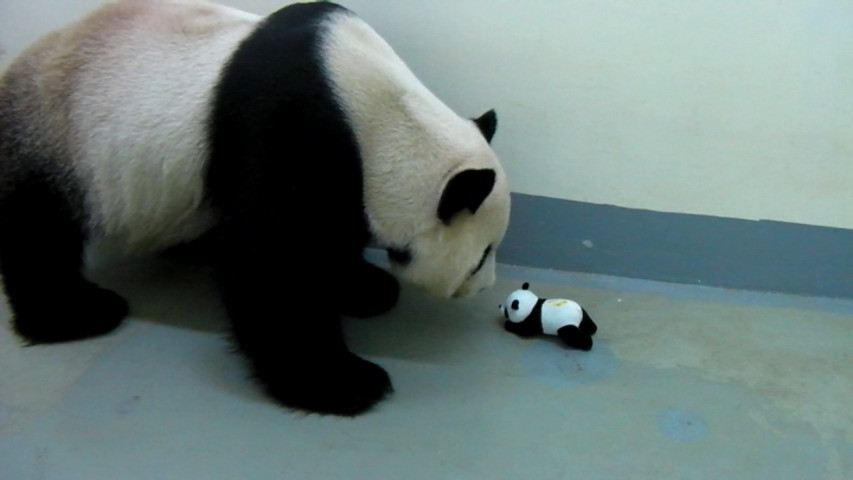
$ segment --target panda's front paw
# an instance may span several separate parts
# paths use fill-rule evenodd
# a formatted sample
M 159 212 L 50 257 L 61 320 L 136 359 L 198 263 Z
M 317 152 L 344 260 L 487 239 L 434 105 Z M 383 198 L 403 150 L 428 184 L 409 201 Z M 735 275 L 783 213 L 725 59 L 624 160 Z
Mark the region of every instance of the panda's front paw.
M 347 416 L 356 416 L 369 410 L 393 391 L 391 379 L 385 370 L 373 363 L 347 352 L 335 359 L 321 359 L 303 362 L 311 367 L 302 367 L 288 376 L 273 376 L 259 375 L 261 381 L 265 383 L 267 392 L 284 406 L 309 412 Z
M 53 295 L 49 295 L 42 299 L 17 306 L 13 323 L 13 327 L 17 334 L 34 344 L 66 342 L 100 336 L 110 332 L 116 328 L 127 315 L 129 310 L 128 303 L 116 293 L 86 282 L 76 286 L 71 286 Z
M 350 272 L 349 281 L 342 287 L 340 313 L 351 317 L 362 318 L 379 315 L 388 311 L 395 306 L 398 300 L 400 288 L 399 283 L 395 277 L 388 272 L 372 264 L 365 262 Z

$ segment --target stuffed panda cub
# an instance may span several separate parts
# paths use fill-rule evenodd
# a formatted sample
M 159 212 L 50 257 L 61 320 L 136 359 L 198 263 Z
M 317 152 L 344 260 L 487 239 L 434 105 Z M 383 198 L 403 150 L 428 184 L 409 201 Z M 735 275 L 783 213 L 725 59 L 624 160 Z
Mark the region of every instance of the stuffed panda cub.
M 597 331 L 597 325 L 583 308 L 576 302 L 568 299 L 556 298 L 548 299 L 540 298 L 529 289 L 529 283 L 524 282 L 521 289 L 513 291 L 507 298 L 505 303 L 498 306 L 506 320 L 504 326 L 506 330 L 520 336 L 525 337 L 544 334 L 557 336 L 568 346 L 582 350 L 591 350 L 593 343 L 592 337 Z
M 216 281 L 237 343 L 263 389 L 281 405 L 322 413 L 356 415 L 369 409 L 393 389 L 386 371 L 350 351 L 341 331 L 342 316 L 369 316 L 389 310 L 398 298 L 397 276 L 443 297 L 465 297 L 493 285 L 496 252 L 508 225 L 510 198 L 506 175 L 490 146 L 498 122 L 493 110 L 474 119 L 458 115 L 434 95 L 370 26 L 342 6 L 322 1 L 286 6 L 265 18 L 202 0 L 117 0 L 65 28 L 46 35 L 15 60 L 0 79 L 0 267 L 16 333 L 34 343 L 60 342 L 104 334 L 117 327 L 130 308 L 120 295 L 86 279 L 83 252 L 87 245 L 107 238 L 120 240 L 129 250 L 157 251 L 203 239 L 211 246 Z M 395 276 L 367 262 L 362 253 L 368 244 L 387 248 Z M 297 299 L 296 303 L 280 296 L 284 276 Z M 327 289 L 337 291 L 336 304 L 328 305 Z

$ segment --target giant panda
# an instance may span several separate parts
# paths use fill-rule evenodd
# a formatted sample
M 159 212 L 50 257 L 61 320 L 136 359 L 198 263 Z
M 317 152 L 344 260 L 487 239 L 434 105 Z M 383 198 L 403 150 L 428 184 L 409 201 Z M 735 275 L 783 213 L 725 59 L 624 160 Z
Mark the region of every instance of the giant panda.
M 278 404 L 295 410 L 349 416 L 367 412 L 394 389 L 386 370 L 350 351 L 341 330 L 342 317 L 375 315 L 391 309 L 398 298 L 398 278 L 443 297 L 468 297 L 494 284 L 495 255 L 509 222 L 510 198 L 506 175 L 490 145 L 498 123 L 494 109 L 476 118 L 458 115 L 426 88 L 377 32 L 344 6 L 320 2 L 289 5 L 265 17 L 198 0 L 121 0 L 103 5 L 86 17 L 39 40 L 14 60 L 0 80 L 0 267 L 16 333 L 32 343 L 52 343 L 92 337 L 113 331 L 128 313 L 128 303 L 116 293 L 86 279 L 84 248 L 108 238 L 130 251 L 156 252 L 214 237 L 213 271 L 234 339 L 260 386 Z M 371 245 L 388 250 L 390 272 L 365 259 L 364 250 Z

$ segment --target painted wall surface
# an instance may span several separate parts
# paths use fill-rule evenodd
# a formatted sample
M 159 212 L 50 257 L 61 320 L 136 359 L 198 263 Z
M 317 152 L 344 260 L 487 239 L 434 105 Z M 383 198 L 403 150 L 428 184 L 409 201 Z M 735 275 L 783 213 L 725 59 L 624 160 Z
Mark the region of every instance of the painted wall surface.
M 784 221 L 853 229 L 853 27 L 853 3 L 848 0 L 649 0 L 641 2 L 624 0 L 385 0 L 341 0 L 376 26 L 427 85 L 462 115 L 473 116 L 495 106 L 502 122 L 494 144 L 507 166 L 515 192 L 580 201 L 662 211 Z M 101 2 L 94 0 L 42 0 L 35 2 L 0 0 L 0 48 L 5 49 L 0 66 L 43 32 L 77 16 Z M 259 13 L 271 12 L 283 3 L 271 0 L 232 0 L 230 4 Z
M 12 59 L 37 38 L 48 31 L 61 26 L 78 18 L 92 8 L 98 6 L 101 2 L 97 0 L 44 0 L 32 1 L 10 0 L 0 0 L 0 68 L 5 68 Z
M 692 0 L 537 0 L 533 1 L 467 0 L 396 1 L 348 0 L 343 1 L 376 26 L 433 90 L 464 114 L 474 114 L 490 105 L 498 108 L 502 123 L 495 144 L 509 169 L 514 191 L 574 200 L 661 211 L 776 220 L 853 229 L 853 3 L 848 0 Z

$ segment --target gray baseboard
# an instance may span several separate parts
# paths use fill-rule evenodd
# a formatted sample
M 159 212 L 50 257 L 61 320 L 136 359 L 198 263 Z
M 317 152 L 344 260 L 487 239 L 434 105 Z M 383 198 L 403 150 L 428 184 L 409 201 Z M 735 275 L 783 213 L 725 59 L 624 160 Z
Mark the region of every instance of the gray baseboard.
M 773 221 L 754 221 L 698 215 L 667 213 L 564 200 L 514 193 L 510 228 L 498 254 L 498 261 L 505 264 L 557 270 L 595 273 L 670 282 L 824 297 L 853 298 L 853 230 L 813 226 Z

